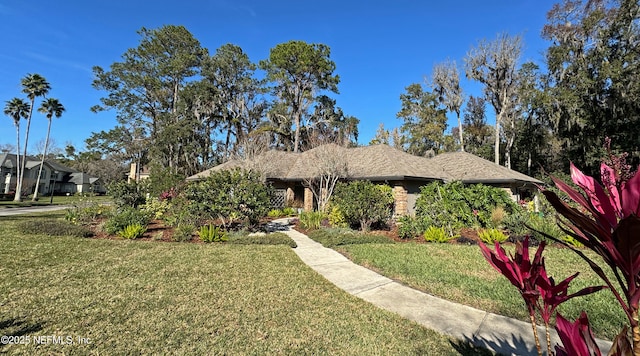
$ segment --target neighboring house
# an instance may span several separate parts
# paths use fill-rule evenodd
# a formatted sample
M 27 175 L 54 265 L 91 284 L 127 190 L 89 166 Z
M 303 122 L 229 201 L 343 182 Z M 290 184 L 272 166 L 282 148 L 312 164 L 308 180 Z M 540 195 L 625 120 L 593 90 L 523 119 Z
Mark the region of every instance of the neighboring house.
M 95 193 L 101 194 L 107 191 L 102 185 L 100 179 L 61 164 L 54 160 L 46 159 L 44 163 L 38 189 L 39 194 L 47 195 L 52 193 L 56 194 Z M 15 154 L 4 153 L 0 155 L 0 175 L 3 179 L 0 180 L 0 193 L 4 194 L 8 194 L 16 190 L 17 171 L 16 158 Z M 41 161 L 35 157 L 27 156 L 27 160 L 25 166 L 25 176 L 23 182 L 23 192 L 25 196 L 34 193 Z
M 468 153 L 461 152 L 442 154 L 430 159 L 412 155 L 386 145 L 381 144 L 351 148 L 346 148 L 335 145 L 325 145 L 300 153 L 276 151 L 268 151 L 252 159 L 242 160 L 232 160 L 190 177 L 186 180 L 196 180 L 205 178 L 213 172 L 227 169 L 240 168 L 255 170 L 264 174 L 266 180 L 272 183 L 280 200 L 275 205 L 282 205 L 286 204 L 303 207 L 308 211 L 314 208 L 313 196 L 310 189 L 305 187 L 304 180 L 318 174 L 327 163 L 336 164 L 344 164 L 347 180 L 366 180 L 390 185 L 393 190 L 395 202 L 395 215 L 411 214 L 415 212 L 415 203 L 420 191 L 420 187 L 434 181 L 452 181 L 459 180 L 465 183 L 482 183 L 507 189 L 514 199 L 519 199 L 525 194 L 535 191 L 537 185 L 543 182 Z
M 130 171 L 127 177 L 127 183 L 135 182 L 139 182 L 142 180 L 149 178 L 150 174 L 150 172 L 149 168 L 143 165 L 138 166 L 137 162 L 133 162 L 130 166 Z

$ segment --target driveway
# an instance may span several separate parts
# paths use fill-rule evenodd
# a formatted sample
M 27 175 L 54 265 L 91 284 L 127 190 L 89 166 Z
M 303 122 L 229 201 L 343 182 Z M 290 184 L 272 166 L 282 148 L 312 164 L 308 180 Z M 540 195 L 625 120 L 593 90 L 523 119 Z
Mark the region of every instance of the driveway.
M 28 207 L 12 208 L 8 208 L 0 209 L 0 216 L 10 216 L 23 214 L 27 214 L 52 211 L 63 210 L 72 207 L 68 205 L 53 205 L 51 206 L 36 206 Z

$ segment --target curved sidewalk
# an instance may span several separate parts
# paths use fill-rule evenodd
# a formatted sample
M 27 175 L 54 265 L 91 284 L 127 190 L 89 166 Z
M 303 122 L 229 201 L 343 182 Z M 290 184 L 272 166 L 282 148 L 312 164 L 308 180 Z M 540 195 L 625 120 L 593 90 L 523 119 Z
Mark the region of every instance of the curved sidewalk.
M 447 301 L 408 287 L 356 264 L 334 250 L 324 247 L 303 234 L 292 229 L 279 229 L 293 239 L 298 246 L 294 250 L 301 260 L 338 287 L 381 308 L 393 312 L 433 330 L 474 344 L 505 355 L 537 355 L 533 334 L 529 323 L 490 313 L 467 306 Z M 611 346 L 610 341 L 596 340 L 605 355 Z M 539 327 L 538 332 L 545 351 L 544 328 Z M 552 335 L 552 346 L 559 342 L 554 329 Z

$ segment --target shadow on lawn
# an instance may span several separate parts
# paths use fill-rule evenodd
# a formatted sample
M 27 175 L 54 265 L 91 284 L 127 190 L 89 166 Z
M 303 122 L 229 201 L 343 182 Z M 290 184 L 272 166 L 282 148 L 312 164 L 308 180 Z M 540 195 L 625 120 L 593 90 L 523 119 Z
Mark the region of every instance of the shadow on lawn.
M 11 318 L 0 320 L 0 335 L 15 336 L 13 337 L 25 336 L 31 334 L 36 333 L 42 330 L 42 324 L 38 322 L 34 322 L 25 319 Z M 0 350 L 7 345 L 0 342 Z
M 489 350 L 493 350 L 499 355 L 521 355 L 525 356 L 530 355 L 539 355 L 534 345 L 530 347 L 520 336 L 519 338 L 512 334 L 511 340 L 501 339 L 494 340 L 476 337 L 450 343 L 462 355 L 493 355 Z

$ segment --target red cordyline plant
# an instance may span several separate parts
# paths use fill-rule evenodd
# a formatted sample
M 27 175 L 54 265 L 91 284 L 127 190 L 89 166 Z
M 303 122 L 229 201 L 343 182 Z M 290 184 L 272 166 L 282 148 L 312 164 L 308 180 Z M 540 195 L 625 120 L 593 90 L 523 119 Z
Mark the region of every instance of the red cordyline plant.
M 614 341 L 614 346 L 618 345 L 618 350 L 632 350 L 632 355 L 640 355 L 640 326 L 638 313 L 640 298 L 640 214 L 640 173 L 630 174 L 630 168 L 624 161 L 625 155 L 617 156 L 610 154 L 610 165 L 601 163 L 601 176 L 604 187 L 593 178 L 584 174 L 571 163 L 571 179 L 583 192 L 578 192 L 563 181 L 552 177 L 556 186 L 581 207 L 575 208 L 562 201 L 555 193 L 543 189 L 543 193 L 559 215 L 559 223 L 565 232 L 600 256 L 613 273 L 617 282 L 615 285 L 596 262 L 589 258 L 579 249 L 564 243 L 586 261 L 593 270 L 608 286 L 621 306 L 631 326 L 631 339 L 627 334 L 626 327 Z M 623 347 L 625 341 L 629 347 Z
M 540 313 L 545 325 L 547 348 L 547 353 L 551 354 L 551 344 L 549 324 L 553 313 L 560 304 L 574 297 L 589 294 L 604 288 L 604 286 L 585 288 L 573 294 L 568 294 L 568 285 L 579 274 L 577 273 L 557 284 L 552 277 L 548 277 L 542 254 L 545 247 L 545 241 L 540 244 L 532 261 L 529 256 L 529 236 L 524 241 L 516 243 L 515 254 L 509 256 L 497 241 L 495 245 L 495 251 L 491 251 L 484 243 L 478 242 L 484 256 L 491 265 L 508 279 L 519 291 L 524 300 L 528 310 L 538 354 L 543 355 L 537 330 L 536 311 Z

